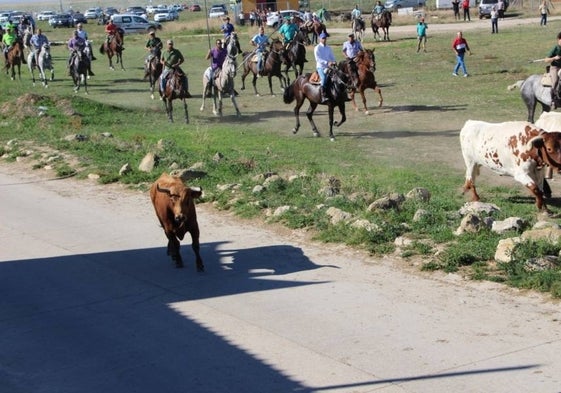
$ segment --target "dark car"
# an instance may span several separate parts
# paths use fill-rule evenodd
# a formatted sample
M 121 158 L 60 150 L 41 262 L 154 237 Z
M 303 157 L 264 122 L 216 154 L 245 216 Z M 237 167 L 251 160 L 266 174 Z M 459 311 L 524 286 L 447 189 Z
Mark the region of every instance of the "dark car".
M 137 15 L 143 15 L 147 14 L 146 9 L 142 7 L 138 6 L 127 7 L 125 13 Z
M 198 4 L 194 4 L 190 6 L 189 9 L 192 12 L 200 12 L 201 10 L 201 6 Z
M 48 22 L 50 26 L 54 28 L 61 27 L 72 27 L 74 26 L 74 22 L 71 15 L 69 13 L 66 13 L 62 14 L 58 14 L 50 18 Z
M 72 14 L 72 18 L 75 25 L 79 23 L 87 23 L 87 18 L 82 14 L 78 12 L 74 12 L 76 13 Z

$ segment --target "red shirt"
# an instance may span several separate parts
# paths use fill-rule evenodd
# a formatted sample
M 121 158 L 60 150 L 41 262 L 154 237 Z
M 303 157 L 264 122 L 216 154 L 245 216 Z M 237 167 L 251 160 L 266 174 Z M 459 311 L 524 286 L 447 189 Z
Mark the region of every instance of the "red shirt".
M 111 23 L 108 23 L 105 28 L 105 32 L 108 34 L 114 35 L 117 31 L 117 26 L 115 24 Z
M 453 49 L 459 54 L 463 54 L 467 50 L 469 50 L 469 47 L 467 41 L 462 37 L 463 38 L 456 37 L 452 45 Z

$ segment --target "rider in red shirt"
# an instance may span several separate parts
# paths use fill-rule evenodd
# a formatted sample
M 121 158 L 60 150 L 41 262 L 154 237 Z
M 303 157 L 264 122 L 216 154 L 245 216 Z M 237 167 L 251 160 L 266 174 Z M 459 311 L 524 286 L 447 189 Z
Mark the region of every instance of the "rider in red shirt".
M 105 31 L 107 35 L 106 40 L 107 38 L 107 44 L 109 44 L 113 36 L 117 34 L 118 28 L 113 22 L 114 21 L 110 19 L 108 23 L 105 27 Z M 125 50 L 124 49 L 121 42 L 121 50 Z

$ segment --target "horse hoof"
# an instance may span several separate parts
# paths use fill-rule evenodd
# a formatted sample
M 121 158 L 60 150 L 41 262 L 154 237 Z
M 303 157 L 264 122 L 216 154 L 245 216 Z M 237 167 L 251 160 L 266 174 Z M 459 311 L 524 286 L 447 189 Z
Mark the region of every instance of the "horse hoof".
M 365 115 L 369 115 L 369 111 L 365 111 L 365 113 L 364 111 Z
M 331 142 L 334 142 L 335 140 L 334 136 L 333 138 L 332 136 L 330 139 Z
M 313 133 L 314 137 L 320 137 L 320 134 L 317 132 L 315 132 Z

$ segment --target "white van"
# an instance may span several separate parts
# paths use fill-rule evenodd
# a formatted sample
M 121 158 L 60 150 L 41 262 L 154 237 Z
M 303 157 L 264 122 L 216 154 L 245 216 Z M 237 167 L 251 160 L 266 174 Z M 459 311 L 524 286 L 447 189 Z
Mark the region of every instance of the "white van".
M 405 8 L 412 7 L 416 8 L 419 7 L 423 7 L 425 4 L 425 0 L 389 0 L 384 4 L 385 8 L 391 11 L 395 11 L 399 9 L 400 8 Z
M 149 33 L 147 32 L 158 30 L 162 28 L 161 24 L 157 22 L 151 22 L 140 16 L 132 14 L 116 14 L 111 16 L 113 23 L 118 27 L 124 30 L 125 34 L 134 33 Z

